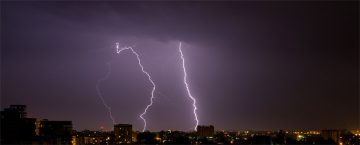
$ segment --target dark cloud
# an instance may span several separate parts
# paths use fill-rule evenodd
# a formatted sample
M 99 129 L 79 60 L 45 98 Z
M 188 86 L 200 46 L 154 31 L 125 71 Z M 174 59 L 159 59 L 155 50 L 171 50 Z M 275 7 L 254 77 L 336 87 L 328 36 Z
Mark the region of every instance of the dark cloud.
M 234 1 L 222 2 L 218 1 L 200 2 L 106 2 L 17 2 L 3 1 L 1 7 L 2 89 L 2 107 L 15 103 L 28 105 L 29 116 L 59 120 L 72 120 L 76 129 L 95 129 L 102 125 L 111 130 L 111 121 L 95 90 L 96 81 L 107 73 L 106 62 L 112 62 L 112 72 L 108 80 L 103 82 L 100 87 L 115 116 L 117 122 L 134 124 L 135 129 L 141 129 L 143 124 L 138 117 L 148 102 L 151 85 L 139 69 L 135 58 L 129 51 L 119 55 L 114 50 L 115 41 L 124 45 L 131 45 L 135 44 L 144 64 L 158 86 L 154 105 L 146 116 L 150 130 L 172 129 L 191 130 L 194 124 L 191 101 L 186 95 L 179 55 L 177 49 L 179 40 L 183 42 L 192 93 L 198 100 L 198 112 L 201 124 L 214 124 L 217 129 L 295 129 L 354 128 L 358 127 L 359 116 L 358 107 L 358 8 L 357 2 L 238 2 Z

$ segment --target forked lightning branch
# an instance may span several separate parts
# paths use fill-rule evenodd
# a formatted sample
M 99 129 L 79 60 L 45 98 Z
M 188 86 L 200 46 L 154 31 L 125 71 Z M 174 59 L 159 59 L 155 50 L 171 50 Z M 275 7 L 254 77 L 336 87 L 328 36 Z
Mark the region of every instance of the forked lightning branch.
M 134 50 L 132 46 L 120 47 L 118 42 L 117 44 L 116 42 L 116 53 L 120 54 L 122 52 L 126 50 L 130 50 L 132 54 L 136 56 L 138 64 L 141 70 L 147 77 L 149 81 L 152 85 L 153 86 L 150 95 L 150 103 L 146 106 L 144 110 L 139 116 L 142 120 L 143 120 L 144 124 L 142 131 L 144 132 L 147 128 L 147 122 L 144 116 L 145 116 L 148 110 L 153 104 L 153 99 L 155 98 L 154 93 L 156 89 L 156 87 L 155 83 L 152 79 L 150 74 L 144 69 L 144 67 L 141 62 L 140 55 Z M 179 42 L 179 51 L 182 62 L 181 62 L 184 75 L 184 77 L 183 77 L 186 90 L 188 96 L 193 102 L 193 111 L 195 119 L 195 125 L 194 129 L 196 132 L 199 122 L 198 117 L 196 112 L 197 108 L 196 103 L 196 99 L 192 96 L 188 82 L 187 83 L 188 79 L 185 65 L 185 61 L 184 56 L 182 50 L 181 42 Z M 99 88 L 99 84 L 103 81 L 107 80 L 109 76 L 111 73 L 111 67 L 109 62 L 108 64 L 109 70 L 105 77 L 99 79 L 97 84 L 96 85 L 96 89 L 98 93 L 98 95 L 102 101 L 103 105 L 107 108 L 109 115 L 113 123 L 114 124 L 115 124 L 115 120 L 112 114 L 110 106 L 107 104 L 102 95 Z

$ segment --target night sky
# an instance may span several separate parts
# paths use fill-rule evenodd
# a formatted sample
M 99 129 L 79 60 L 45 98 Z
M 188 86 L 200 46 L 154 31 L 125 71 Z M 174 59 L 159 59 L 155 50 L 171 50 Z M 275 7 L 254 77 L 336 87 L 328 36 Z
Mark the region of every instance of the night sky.
M 108 72 L 107 62 L 111 64 L 111 73 L 108 79 L 99 84 L 105 100 L 112 109 L 116 122 L 133 124 L 134 130 L 142 130 L 143 123 L 139 116 L 149 102 L 152 86 L 140 69 L 135 56 L 129 51 L 125 51 L 121 54 L 116 54 L 115 43 L 119 42 L 121 46 L 136 45 L 134 49 L 139 53 L 145 68 L 151 75 L 157 86 L 154 103 L 145 117 L 148 121 L 148 130 L 155 131 L 173 129 L 189 131 L 193 129 L 195 121 L 192 111 L 192 100 L 187 96 L 184 83 L 178 44 L 182 41 L 189 83 L 193 95 L 197 101 L 200 124 L 214 125 L 216 130 L 233 130 L 322 129 L 326 128 L 339 129 L 353 129 L 359 127 L 358 69 L 359 15 L 358 2 L 342 2 L 338 1 L 326 2 L 290 2 L 272 1 L 268 2 L 208 1 L 189 2 L 184 1 L 168 2 L 155 1 L 117 2 L 113 1 L 103 2 L 96 1 L 60 2 L 32 1 L 28 2 L 14 1 L 1 1 L 1 109 L 13 104 L 25 104 L 28 108 L 28 117 L 53 120 L 72 120 L 74 129 L 81 130 L 85 129 L 96 130 L 102 126 L 107 130 L 112 130 L 112 123 L 107 111 L 96 92 L 96 82 Z

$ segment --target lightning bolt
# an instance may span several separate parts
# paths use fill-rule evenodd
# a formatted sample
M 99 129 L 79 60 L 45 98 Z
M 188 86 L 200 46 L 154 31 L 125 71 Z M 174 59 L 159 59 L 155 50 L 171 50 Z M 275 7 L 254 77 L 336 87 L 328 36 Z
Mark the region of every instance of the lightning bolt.
M 184 76 L 184 84 L 185 84 L 188 96 L 190 97 L 193 102 L 193 109 L 194 107 L 193 112 L 195 117 L 196 123 L 195 127 L 194 128 L 195 131 L 197 131 L 197 127 L 199 123 L 198 117 L 196 113 L 197 108 L 196 105 L 196 100 L 192 95 L 189 88 L 189 84 L 187 82 L 187 74 L 185 65 L 185 61 L 182 50 L 181 45 L 181 41 L 179 44 L 179 50 L 182 61 L 182 65 Z
M 113 118 L 110 106 L 108 106 L 103 97 L 99 87 L 100 83 L 108 79 L 111 73 L 111 64 L 109 61 L 107 64 L 108 67 L 108 71 L 106 75 L 102 78 L 100 78 L 97 82 L 96 86 L 96 90 L 98 94 L 98 95 L 102 101 L 103 105 L 107 108 L 108 112 L 113 124 L 115 124 L 116 123 L 114 117 Z
M 119 55 L 122 51 L 127 50 L 131 50 L 131 51 L 136 57 L 138 61 L 138 65 L 140 66 L 142 72 L 147 76 L 149 81 L 150 81 L 153 86 L 151 93 L 150 104 L 148 104 L 144 110 L 144 112 L 139 115 L 141 116 L 139 116 L 144 122 L 144 126 L 142 131 L 144 132 L 147 126 L 147 123 L 145 117 L 144 119 L 144 115 L 148 112 L 146 111 L 152 106 L 154 97 L 154 93 L 156 88 L 156 86 L 150 75 L 147 71 L 145 71 L 140 59 L 139 55 L 131 46 L 119 48 L 119 43 L 116 43 L 117 52 Z

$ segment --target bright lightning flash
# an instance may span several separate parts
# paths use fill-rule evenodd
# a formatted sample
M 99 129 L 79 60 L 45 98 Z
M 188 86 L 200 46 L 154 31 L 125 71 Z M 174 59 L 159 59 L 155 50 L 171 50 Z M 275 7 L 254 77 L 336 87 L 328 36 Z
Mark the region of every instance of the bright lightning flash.
M 114 117 L 113 118 L 110 106 L 108 106 L 103 97 L 99 87 L 99 84 L 103 81 L 107 80 L 111 73 L 111 64 L 109 61 L 107 64 L 108 68 L 108 72 L 104 77 L 99 79 L 96 85 L 96 88 L 98 95 L 102 101 L 103 105 L 107 108 L 108 112 L 113 124 L 115 124 L 116 123 Z
M 149 81 L 150 81 L 153 86 L 151 93 L 150 104 L 147 105 L 143 113 L 139 116 L 144 122 L 144 126 L 142 131 L 144 132 L 147 126 L 146 119 L 145 120 L 144 116 L 147 112 L 148 109 L 152 106 L 154 97 L 154 93 L 156 88 L 156 86 L 150 75 L 147 71 L 145 71 L 140 59 L 139 55 L 131 46 L 119 48 L 119 43 L 116 43 L 117 52 L 119 55 L 122 51 L 127 50 L 131 50 L 131 51 L 136 57 L 138 61 L 138 63 L 143 73 L 147 76 Z
M 181 41 L 179 44 L 179 51 L 181 55 L 182 63 L 183 70 L 184 74 L 184 84 L 185 84 L 188 96 L 193 100 L 193 109 L 194 107 L 193 112 L 195 117 L 196 123 L 194 130 L 196 131 L 197 129 L 197 127 L 199 123 L 198 117 L 196 113 L 197 108 L 196 105 L 196 100 L 192 95 L 189 88 L 189 84 L 187 82 L 187 74 L 185 65 L 185 61 L 181 47 Z

